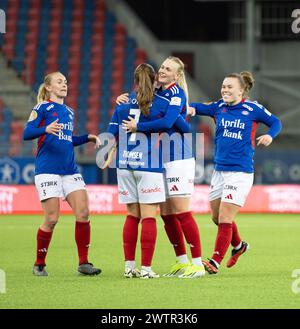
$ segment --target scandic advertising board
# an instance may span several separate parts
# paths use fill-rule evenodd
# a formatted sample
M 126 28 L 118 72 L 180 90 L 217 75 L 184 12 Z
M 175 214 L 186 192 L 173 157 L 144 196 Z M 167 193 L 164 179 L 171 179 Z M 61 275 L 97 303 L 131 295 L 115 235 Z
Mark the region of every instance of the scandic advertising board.
M 278 185 L 258 186 L 252 188 L 245 205 L 240 212 L 249 213 L 259 212 L 262 213 L 300 213 L 300 185 Z M 0 185 L 0 214 L 42 214 L 42 209 L 34 185 L 27 186 L 11 185 Z M 117 186 L 105 185 L 88 185 L 87 189 L 89 196 L 89 206 L 92 214 L 111 214 L 126 213 L 126 206 L 118 204 L 118 191 Z M 209 213 L 210 209 L 208 200 L 209 186 L 203 185 L 196 185 L 194 193 L 192 197 L 191 206 L 191 211 L 198 214 Z M 67 214 L 72 212 L 67 202 L 61 200 L 61 212 Z

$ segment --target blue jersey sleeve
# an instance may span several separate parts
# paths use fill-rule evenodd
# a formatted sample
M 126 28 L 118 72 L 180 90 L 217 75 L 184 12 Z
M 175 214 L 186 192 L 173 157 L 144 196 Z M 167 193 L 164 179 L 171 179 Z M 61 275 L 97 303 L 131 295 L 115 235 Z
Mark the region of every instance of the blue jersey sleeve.
M 23 140 L 30 140 L 35 139 L 45 134 L 46 134 L 46 126 L 43 125 L 44 115 L 42 109 L 36 109 L 34 108 L 31 113 L 27 123 L 26 124 L 23 133 Z
M 255 113 L 256 121 L 259 122 L 263 123 L 269 127 L 269 131 L 266 133 L 269 135 L 274 139 L 280 132 L 282 128 L 282 126 L 281 122 L 276 116 L 272 114 L 266 109 L 262 106 L 261 105 L 257 105 Z
M 113 115 L 109 124 L 108 131 L 110 133 L 116 138 L 118 137 L 119 133 L 119 125 L 120 125 L 119 121 L 118 112 L 120 108 L 123 105 L 118 105 L 115 109 Z
M 190 106 L 195 108 L 196 112 L 196 115 L 198 115 L 214 117 L 215 113 L 216 105 L 215 101 L 214 103 L 207 104 L 199 103 L 190 103 Z
M 180 115 L 179 116 L 175 122 L 175 124 L 174 124 L 177 129 L 178 127 L 179 132 L 182 133 L 189 133 L 191 128 L 189 123 Z
M 87 133 L 86 135 L 78 136 L 72 136 L 72 140 L 73 146 L 78 146 L 89 142 L 88 135 Z
M 142 132 L 150 131 L 157 132 L 164 131 L 170 129 L 174 124 L 180 115 L 183 103 L 186 100 L 182 97 L 173 97 L 170 102 L 165 115 L 161 118 L 156 120 L 145 122 L 141 122 L 137 123 L 137 131 Z

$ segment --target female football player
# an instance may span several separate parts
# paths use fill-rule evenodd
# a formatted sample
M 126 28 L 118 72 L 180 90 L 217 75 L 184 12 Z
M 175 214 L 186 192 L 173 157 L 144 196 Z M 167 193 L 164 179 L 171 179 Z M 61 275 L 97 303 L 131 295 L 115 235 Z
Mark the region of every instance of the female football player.
M 89 275 L 98 275 L 101 271 L 88 261 L 88 251 L 90 243 L 90 229 L 88 197 L 84 181 L 75 162 L 74 155 L 74 147 L 91 141 L 95 143 L 95 147 L 99 147 L 100 142 L 97 136 L 93 135 L 73 136 L 74 125 L 74 111 L 63 103 L 67 93 L 67 80 L 61 72 L 54 72 L 47 75 L 39 89 L 37 100 L 38 104 L 33 109 L 24 130 L 23 140 L 30 140 L 38 138 L 38 147 L 35 165 L 35 184 L 44 213 L 44 220 L 37 231 L 37 249 L 36 260 L 33 267 L 33 274 L 37 276 L 47 276 L 46 267 L 46 257 L 54 229 L 59 219 L 60 203 L 60 197 L 64 197 L 72 209 L 76 219 L 75 230 L 75 238 L 77 246 L 79 259 L 78 273 Z

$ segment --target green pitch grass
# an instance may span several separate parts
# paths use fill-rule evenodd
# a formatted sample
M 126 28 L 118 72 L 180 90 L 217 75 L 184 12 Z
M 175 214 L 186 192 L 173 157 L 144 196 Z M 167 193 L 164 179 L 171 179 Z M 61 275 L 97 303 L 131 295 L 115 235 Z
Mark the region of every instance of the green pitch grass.
M 162 278 L 150 280 L 130 279 L 123 278 L 123 267 L 122 234 L 123 216 L 92 216 L 92 245 L 90 249 L 90 260 L 102 269 L 102 274 L 97 277 L 84 277 L 77 274 L 77 255 L 74 237 L 74 219 L 70 216 L 63 216 L 56 228 L 50 247 L 47 260 L 48 277 L 34 277 L 31 272 L 35 254 L 35 239 L 37 227 L 41 221 L 41 216 L 0 216 L 0 268 L 6 272 L 6 294 L 0 293 L 0 308 L 96 308 L 100 309 L 123 308 L 156 308 L 160 309 L 167 308 L 189 309 L 216 308 L 300 308 L 300 294 L 293 293 L 292 284 L 296 279 L 291 277 L 293 270 L 300 268 L 299 252 L 300 248 L 300 215 L 239 215 L 237 221 L 242 237 L 250 243 L 251 249 L 241 257 L 237 265 L 230 269 L 225 268 L 230 250 L 218 275 L 207 275 L 201 279 L 187 280 L 172 278 Z M 161 274 L 165 273 L 174 260 L 173 251 L 166 237 L 161 220 L 158 218 L 158 234 L 157 245 L 153 263 L 154 270 Z M 203 257 L 211 257 L 216 233 L 216 226 L 210 221 L 209 216 L 196 216 L 202 237 Z M 296 281 L 293 285 L 300 290 Z M 140 253 L 138 248 L 138 261 L 140 258 Z

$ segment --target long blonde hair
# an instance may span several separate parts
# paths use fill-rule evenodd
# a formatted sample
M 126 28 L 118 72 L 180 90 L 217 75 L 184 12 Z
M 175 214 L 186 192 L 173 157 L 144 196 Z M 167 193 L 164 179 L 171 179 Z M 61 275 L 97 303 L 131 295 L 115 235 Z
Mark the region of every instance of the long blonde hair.
M 254 84 L 255 81 L 251 72 L 247 71 L 243 71 L 239 73 L 232 73 L 226 76 L 226 77 L 231 78 L 237 78 L 243 91 L 243 95 L 242 95 L 244 98 L 249 96 L 249 93 L 252 88 L 253 88 Z
M 178 69 L 177 74 L 179 75 L 178 84 L 184 91 L 186 96 L 186 101 L 188 105 L 189 101 L 189 93 L 187 84 L 185 76 L 185 66 L 181 59 L 177 57 L 173 56 L 169 56 L 167 59 L 171 60 L 177 64 L 178 64 Z
M 62 74 L 61 72 L 57 71 L 54 72 L 50 73 L 49 74 L 45 76 L 44 81 L 39 87 L 37 98 L 37 103 L 40 103 L 44 101 L 49 99 L 50 96 L 48 90 L 47 92 L 46 85 L 50 86 L 52 77 L 55 74 Z
M 134 73 L 134 81 L 137 87 L 137 101 L 139 105 L 141 111 L 145 116 L 149 115 L 151 102 L 152 102 L 154 94 L 154 88 L 155 72 L 154 68 L 150 65 L 146 63 L 141 63 L 143 64 L 138 65 Z

